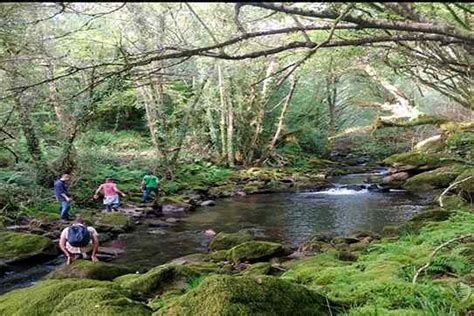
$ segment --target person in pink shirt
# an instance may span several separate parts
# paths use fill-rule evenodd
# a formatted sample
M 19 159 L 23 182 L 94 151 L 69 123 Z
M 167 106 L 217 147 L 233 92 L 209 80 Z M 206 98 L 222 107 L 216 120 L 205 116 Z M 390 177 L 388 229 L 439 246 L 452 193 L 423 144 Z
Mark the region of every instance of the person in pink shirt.
M 111 212 L 112 209 L 117 210 L 116 208 L 120 203 L 119 194 L 125 197 L 126 195 L 118 189 L 116 183 L 114 183 L 113 178 L 107 177 L 104 183 L 99 186 L 95 192 L 94 199 L 98 199 L 98 194 L 101 192 L 104 196 L 103 203 L 106 207 L 107 212 Z

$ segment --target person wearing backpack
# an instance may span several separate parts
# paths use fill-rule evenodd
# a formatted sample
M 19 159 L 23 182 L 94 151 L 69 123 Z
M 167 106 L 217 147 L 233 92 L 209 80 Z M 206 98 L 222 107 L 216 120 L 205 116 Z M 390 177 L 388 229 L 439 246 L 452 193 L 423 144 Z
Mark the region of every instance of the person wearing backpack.
M 66 257 L 66 263 L 69 264 L 73 262 L 78 257 L 82 254 L 82 258 L 87 259 L 90 252 L 91 254 L 91 259 L 94 263 L 98 261 L 97 255 L 99 244 L 98 234 L 95 228 L 86 225 L 82 219 L 78 218 L 73 224 L 63 229 L 60 238 L 59 245 Z

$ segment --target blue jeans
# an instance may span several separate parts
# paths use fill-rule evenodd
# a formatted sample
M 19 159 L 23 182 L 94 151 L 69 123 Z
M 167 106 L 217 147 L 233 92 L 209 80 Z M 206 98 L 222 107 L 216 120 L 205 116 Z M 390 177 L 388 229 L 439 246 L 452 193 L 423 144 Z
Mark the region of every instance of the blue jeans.
M 159 191 L 158 188 L 150 188 L 146 187 L 143 194 L 142 202 L 145 203 L 148 199 L 150 197 L 150 193 L 153 192 L 155 193 L 155 199 L 158 198 Z
M 67 220 L 69 218 L 69 214 L 68 214 L 70 207 L 70 202 L 63 200 L 64 201 L 60 201 L 60 209 L 61 219 L 63 219 Z

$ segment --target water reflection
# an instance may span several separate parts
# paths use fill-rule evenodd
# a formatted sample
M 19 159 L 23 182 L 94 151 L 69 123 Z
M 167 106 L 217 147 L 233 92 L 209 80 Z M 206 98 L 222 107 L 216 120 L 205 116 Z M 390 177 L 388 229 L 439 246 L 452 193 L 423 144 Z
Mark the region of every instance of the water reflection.
M 376 193 L 366 191 L 365 193 L 337 195 L 313 193 L 273 194 L 264 194 L 220 200 L 215 207 L 203 208 L 183 218 L 184 222 L 170 229 L 165 229 L 163 234 L 154 235 L 147 233 L 147 229 L 142 227 L 131 234 L 122 237 L 127 252 L 115 260 L 119 262 L 140 264 L 146 266 L 158 265 L 177 257 L 196 252 L 206 251 L 209 239 L 203 232 L 209 228 L 217 231 L 236 232 L 243 229 L 259 229 L 268 239 L 280 241 L 290 246 L 296 246 L 317 232 L 328 231 L 346 235 L 357 230 L 365 230 L 380 231 L 385 225 L 403 222 L 422 208 L 425 201 L 419 197 L 404 192 Z

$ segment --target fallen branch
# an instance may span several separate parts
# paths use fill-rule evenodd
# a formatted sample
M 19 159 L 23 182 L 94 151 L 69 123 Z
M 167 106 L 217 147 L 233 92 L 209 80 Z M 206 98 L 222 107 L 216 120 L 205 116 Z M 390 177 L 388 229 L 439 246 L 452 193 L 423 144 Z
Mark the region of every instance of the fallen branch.
M 451 189 L 457 185 L 458 185 L 474 177 L 472 176 L 470 176 L 464 179 L 453 183 L 447 188 L 442 192 L 438 200 L 439 202 L 440 207 L 442 208 L 444 207 L 442 199 L 444 195 L 446 195 Z
M 422 272 L 426 269 L 428 268 L 437 252 L 439 251 L 446 246 L 454 242 L 462 240 L 470 237 L 474 237 L 474 234 L 467 234 L 452 239 L 447 241 L 436 248 L 430 255 L 428 259 L 428 261 L 424 266 L 417 270 L 417 271 L 412 281 L 412 285 L 416 284 L 417 279 L 421 273 Z

